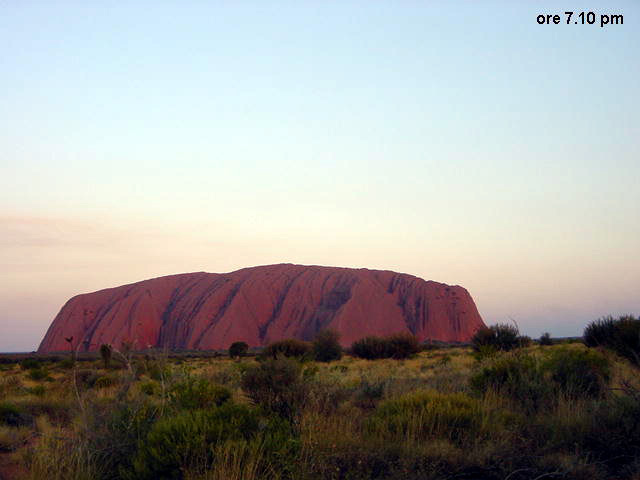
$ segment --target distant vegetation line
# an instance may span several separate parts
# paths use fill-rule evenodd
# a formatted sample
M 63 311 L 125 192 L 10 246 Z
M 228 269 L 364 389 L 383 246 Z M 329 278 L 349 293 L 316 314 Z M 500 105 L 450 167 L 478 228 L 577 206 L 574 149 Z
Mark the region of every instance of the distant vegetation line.
M 321 331 L 311 343 L 289 338 L 252 351 L 244 341 L 233 342 L 225 352 L 132 351 L 129 345 L 101 345 L 99 352 L 87 354 L 33 355 L 0 355 L 0 477 L 21 480 L 143 480 L 147 479 L 208 480 L 416 479 L 421 480 L 467 479 L 518 480 L 541 478 L 638 480 L 640 468 L 640 319 L 627 317 L 600 319 L 586 326 L 583 338 L 559 341 L 543 333 L 536 341 L 520 334 L 516 325 L 499 324 L 477 330 L 470 345 L 420 343 L 409 334 L 362 338 L 345 350 L 336 331 Z

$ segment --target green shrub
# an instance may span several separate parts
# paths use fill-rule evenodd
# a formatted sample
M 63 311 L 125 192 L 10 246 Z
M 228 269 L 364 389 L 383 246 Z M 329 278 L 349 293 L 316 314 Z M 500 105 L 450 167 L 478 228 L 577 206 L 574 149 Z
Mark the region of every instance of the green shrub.
M 214 455 L 215 451 L 212 447 L 227 441 L 246 442 L 255 436 L 260 428 L 259 416 L 256 411 L 246 406 L 228 403 L 220 407 L 208 410 L 185 411 L 157 421 L 147 436 L 139 445 L 139 449 L 133 463 L 137 479 L 182 479 L 182 472 L 189 468 L 210 468 L 215 460 Z
M 29 388 L 25 390 L 30 394 L 41 397 L 45 395 L 46 391 L 45 387 L 42 385 L 36 385 L 36 386 Z
M 612 316 L 608 316 L 593 321 L 586 326 L 583 333 L 583 342 L 589 347 L 595 347 L 613 345 L 617 342 L 617 321 Z
M 376 380 L 372 381 L 366 378 L 362 378 L 359 385 L 356 389 L 354 397 L 356 406 L 366 409 L 374 408 L 379 401 L 383 398 L 388 382 L 384 380 Z
M 367 336 L 353 343 L 351 347 L 351 354 L 357 357 L 369 360 L 380 359 L 389 357 L 388 346 L 388 342 L 383 338 L 375 336 Z
M 353 392 L 353 387 L 345 385 L 338 376 L 321 374 L 305 380 L 306 386 L 306 393 L 304 405 L 305 410 L 309 410 L 326 415 L 335 412 L 346 400 L 350 398 Z
M 153 380 L 158 381 L 163 381 L 171 376 L 171 371 L 170 366 L 162 362 L 154 361 L 150 362 L 147 362 L 146 368 L 146 372 L 149 377 Z
M 229 356 L 232 358 L 239 358 L 244 356 L 247 354 L 249 346 L 246 342 L 238 341 L 231 344 L 229 348 Z
M 88 403 L 85 408 L 85 413 L 81 417 L 84 421 L 80 424 L 81 428 L 77 440 L 76 448 L 81 451 L 85 451 L 92 459 L 91 466 L 99 468 L 104 474 L 81 478 L 128 479 L 132 480 L 137 478 L 134 472 L 133 463 L 139 443 L 145 439 L 159 416 L 158 408 L 143 398 L 130 397 L 120 401 L 109 398 L 102 399 L 98 398 Z
M 447 437 L 452 440 L 460 440 L 465 436 L 472 435 L 480 427 L 482 420 L 481 407 L 479 401 L 462 393 L 454 393 L 446 394 L 433 391 L 416 391 L 397 398 L 384 401 L 378 406 L 372 417 L 369 427 L 372 431 L 384 436 L 388 435 L 395 438 L 410 438 L 424 440 L 436 437 Z
M 37 369 L 41 367 L 42 363 L 37 359 L 29 357 L 27 357 L 20 362 L 20 365 L 23 370 L 28 370 Z
M 615 319 L 612 317 L 605 317 L 590 323 L 585 329 L 583 335 L 583 339 L 585 344 L 590 347 L 596 347 L 601 346 L 612 350 L 621 356 L 627 359 L 637 366 L 640 366 L 640 319 L 628 315 Z
M 565 395 L 576 398 L 587 397 L 599 397 L 605 393 L 610 379 L 610 363 L 601 353 L 594 351 L 563 348 L 551 351 L 542 366 L 543 370 L 549 374 L 550 379 Z
M 351 352 L 354 356 L 370 360 L 376 359 L 389 358 L 402 359 L 407 358 L 419 352 L 421 347 L 416 337 L 408 333 L 398 333 L 383 337 L 371 336 L 365 337 L 353 343 L 351 347 Z
M 493 346 L 489 345 L 479 345 L 473 349 L 472 355 L 474 359 L 478 362 L 482 362 L 486 360 L 491 359 L 497 356 L 501 352 Z
M 488 360 L 470 379 L 471 388 L 476 392 L 485 393 L 491 391 L 495 391 L 507 396 L 526 409 L 537 410 L 550 394 L 551 385 L 545 380 L 543 371 L 540 367 L 540 360 L 532 355 L 520 354 L 515 354 L 503 354 Z
M 312 345 L 308 342 L 301 341 L 296 339 L 287 339 L 279 341 L 270 344 L 264 349 L 263 354 L 264 357 L 277 358 L 278 356 L 293 357 L 300 359 L 305 359 L 311 355 Z
M 214 384 L 203 378 L 188 377 L 178 383 L 174 384 L 168 391 L 169 403 L 178 410 L 189 409 L 206 409 L 212 407 L 221 405 L 231 398 L 231 393 L 228 389 Z
M 74 408 L 74 404 L 69 401 L 57 398 L 52 396 L 50 397 L 45 396 L 41 398 L 26 398 L 16 402 L 21 410 L 27 413 L 29 417 L 34 418 L 45 415 L 48 417 L 51 422 L 62 425 L 69 424 L 75 413 Z
M 141 382 L 139 385 L 140 391 L 145 394 L 151 396 L 157 394 L 159 391 L 159 386 L 156 382 L 152 381 L 148 381 L 146 382 Z
M 34 418 L 45 415 L 51 420 L 57 423 L 68 423 L 73 415 L 73 412 L 68 403 L 62 400 L 58 400 L 53 398 L 35 398 L 31 397 L 18 400 L 12 403 L 6 402 L 0 403 L 0 423 L 12 426 L 21 426 L 31 424 Z
M 68 358 L 66 358 L 58 362 L 58 366 L 62 369 L 70 369 L 74 367 L 74 363 L 72 359 Z
M 2 402 L 0 405 L 0 424 L 9 425 L 7 426 L 17 427 L 30 424 L 32 421 L 32 416 L 30 415 L 17 405 L 7 402 Z
M 414 335 L 407 333 L 399 333 L 388 336 L 385 340 L 388 342 L 388 354 L 391 358 L 398 359 L 403 359 L 408 358 L 416 354 L 420 351 L 420 345 L 417 339 Z
M 625 467 L 631 458 L 640 459 L 640 397 L 628 395 L 613 396 L 606 401 L 599 403 L 593 415 L 591 427 L 583 440 L 583 444 L 600 458 L 614 460 L 609 462 L 609 467 L 617 470 Z
M 315 360 L 323 362 L 329 362 L 335 360 L 339 360 L 342 356 L 343 351 L 339 341 L 340 339 L 340 334 L 334 330 L 323 330 L 317 334 L 313 342 L 313 351 Z
M 256 404 L 289 420 L 294 419 L 298 414 L 306 398 L 307 390 L 305 383 L 303 382 L 301 365 L 293 359 L 285 358 L 278 358 L 265 361 L 247 368 L 242 377 L 241 386 L 246 395 Z
M 515 326 L 507 324 L 497 324 L 490 327 L 483 327 L 477 330 L 472 339 L 472 344 L 475 351 L 479 350 L 483 347 L 490 347 L 496 350 L 508 351 L 522 346 L 522 341 L 518 330 Z
M 37 368 L 33 368 L 29 370 L 28 375 L 29 378 L 35 381 L 38 381 L 46 379 L 49 377 L 49 373 L 45 368 L 39 367 Z
M 503 354 L 489 360 L 473 374 L 470 380 L 471 387 L 474 391 L 482 393 L 493 391 L 506 395 L 527 410 L 537 410 L 544 405 L 549 406 L 559 396 L 574 398 L 599 397 L 605 393 L 609 380 L 609 362 L 603 355 L 591 351 L 563 348 L 549 351 L 545 356 L 539 357 L 532 354 L 516 353 Z

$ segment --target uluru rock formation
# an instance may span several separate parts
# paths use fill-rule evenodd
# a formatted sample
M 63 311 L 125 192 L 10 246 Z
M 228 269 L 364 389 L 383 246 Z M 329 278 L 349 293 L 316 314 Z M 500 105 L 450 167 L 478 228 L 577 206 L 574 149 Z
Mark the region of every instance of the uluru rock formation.
M 72 297 L 63 307 L 52 323 L 39 348 L 39 352 L 69 351 L 70 346 L 64 337 L 72 337 L 81 351 L 95 350 L 105 343 L 119 346 L 123 341 L 132 342 L 135 348 L 166 347 L 173 349 L 224 349 L 235 341 L 245 341 L 251 346 L 260 346 L 284 338 L 312 339 L 320 329 L 331 328 L 340 331 L 344 346 L 367 335 L 381 335 L 399 332 L 411 332 L 421 340 L 468 341 L 476 330 L 484 324 L 470 295 L 464 288 L 421 279 L 412 275 L 376 270 L 280 264 L 248 268 L 225 274 L 199 272 L 166 276 Z

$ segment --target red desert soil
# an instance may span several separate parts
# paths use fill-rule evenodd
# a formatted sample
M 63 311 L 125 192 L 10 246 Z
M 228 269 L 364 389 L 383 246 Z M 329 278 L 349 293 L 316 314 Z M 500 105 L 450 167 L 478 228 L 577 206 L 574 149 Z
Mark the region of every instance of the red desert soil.
M 411 275 L 377 270 L 279 264 L 248 268 L 225 274 L 199 272 L 166 276 L 72 297 L 63 307 L 52 323 L 39 348 L 39 352 L 69 351 L 70 346 L 65 337 L 73 337 L 81 351 L 95 350 L 105 343 L 119 346 L 124 341 L 133 342 L 135 348 L 166 347 L 173 349 L 224 349 L 235 341 L 245 341 L 251 346 L 259 346 L 284 338 L 312 339 L 320 329 L 331 328 L 340 331 L 344 346 L 367 335 L 381 335 L 400 332 L 411 332 L 421 340 L 468 341 L 475 331 L 484 324 L 469 293 L 462 287 L 427 281 Z

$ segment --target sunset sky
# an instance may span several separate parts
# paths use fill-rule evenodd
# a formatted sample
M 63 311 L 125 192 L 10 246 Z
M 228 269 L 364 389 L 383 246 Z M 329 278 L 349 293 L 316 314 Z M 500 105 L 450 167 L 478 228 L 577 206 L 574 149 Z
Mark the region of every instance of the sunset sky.
M 515 319 L 524 333 L 536 337 L 546 330 L 557 336 L 580 335 L 586 322 L 607 314 L 640 313 L 640 1 L 563 3 L 553 2 L 302 1 L 66 2 L 0 0 L 0 351 L 33 351 L 64 302 L 73 295 L 167 274 L 195 271 L 226 272 L 249 266 L 277 263 L 315 264 L 393 270 L 468 288 L 487 324 Z M 539 13 L 563 13 L 566 8 L 624 15 L 624 25 L 565 25 L 537 25 Z

